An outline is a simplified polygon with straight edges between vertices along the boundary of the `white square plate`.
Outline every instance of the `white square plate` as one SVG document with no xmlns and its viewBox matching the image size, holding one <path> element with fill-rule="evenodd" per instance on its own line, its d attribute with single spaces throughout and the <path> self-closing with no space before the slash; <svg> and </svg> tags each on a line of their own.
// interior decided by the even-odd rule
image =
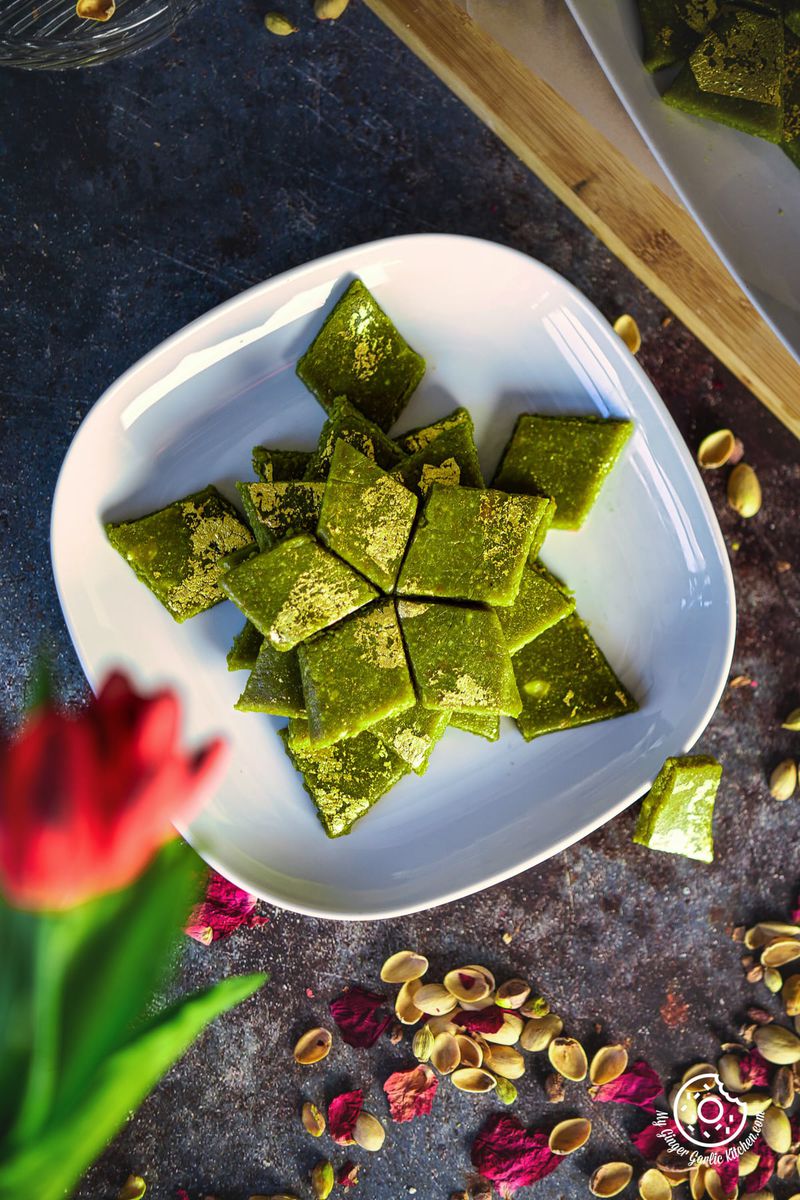
<svg viewBox="0 0 800 1200">
<path fill-rule="evenodd" d="M 727 555 L 706 493 L 680 435 L 646 376 L 598 312 L 567 282 L 523 254 L 486 242 L 453 236 L 421 235 L 391 239 L 335 254 L 256 287 L 194 322 L 139 362 L 108 390 L 82 423 L 63 465 L 52 507 L 52 559 L 59 596 L 77 652 L 93 686 L 114 666 L 122 666 L 143 685 L 173 684 L 183 699 L 188 737 L 195 741 L 222 731 L 233 746 L 227 778 L 206 811 L 184 833 L 202 856 L 230 879 L 280 905 L 315 915 L 359 919 L 386 917 L 432 906 L 490 885 L 553 854 L 606 821 L 644 792 L 666 757 L 691 748 L 713 712 L 728 673 L 734 634 L 734 599 Z M 229 602 L 177 626 L 106 541 L 102 521 L 135 517 L 213 482 L 234 499 L 236 479 L 251 478 L 250 449 L 256 442 L 312 448 L 324 413 L 295 375 L 293 366 L 351 276 L 360 276 L 428 364 L 427 376 L 401 419 L 404 429 L 432 419 L 463 403 L 473 414 L 482 462 L 489 479 L 520 411 L 585 412 L 631 417 L 637 430 L 582 531 L 550 533 L 543 559 L 576 590 L 578 609 L 642 709 L 622 718 L 525 742 L 508 720 L 497 744 L 449 729 L 423 778 L 408 776 L 343 838 L 329 842 L 276 734 L 281 721 L 232 709 L 247 676 L 226 671 L 225 654 L 243 619 Z"/>
</svg>

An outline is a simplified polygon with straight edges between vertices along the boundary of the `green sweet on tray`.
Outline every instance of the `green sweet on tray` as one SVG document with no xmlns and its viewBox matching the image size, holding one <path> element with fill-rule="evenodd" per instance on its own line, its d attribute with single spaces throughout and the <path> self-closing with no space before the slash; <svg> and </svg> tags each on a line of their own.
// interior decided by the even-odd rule
<svg viewBox="0 0 800 1200">
<path fill-rule="evenodd" d="M 560 582 L 540 564 L 529 564 L 524 571 L 517 596 L 512 605 L 496 609 L 509 651 L 512 656 L 524 646 L 575 610 L 575 601 Z"/>
<path fill-rule="evenodd" d="M 371 727 L 373 733 L 418 775 L 425 774 L 432 750 L 445 732 L 451 716 L 450 712 L 426 709 L 420 703 L 411 708 L 385 719 Z"/>
<path fill-rule="evenodd" d="M 676 64 L 689 54 L 710 22 L 717 16 L 719 9 L 718 0 L 638 0 L 644 40 L 643 59 L 645 67 L 651 72 Z"/>
<path fill-rule="evenodd" d="M 306 712 L 297 651 L 282 652 L 274 648 L 268 641 L 263 640 L 256 661 L 242 693 L 234 707 L 240 711 L 265 713 L 277 716 L 292 717 L 303 717 Z"/>
<path fill-rule="evenodd" d="M 641 845 L 705 862 L 712 862 L 714 857 L 713 818 L 715 800 L 722 774 L 722 767 L 715 759 L 705 756 L 686 756 L 667 759 L 642 804 L 639 814 L 633 840 Z"/>
<path fill-rule="evenodd" d="M 474 445 L 474 428 L 472 418 L 467 409 L 463 407 L 458 407 L 451 413 L 429 424 L 414 428 L 396 438 L 397 443 L 406 454 L 413 455 L 425 448 L 441 434 L 459 425 L 465 426 L 471 435 Z"/>
<path fill-rule="evenodd" d="M 226 572 L 221 582 L 224 592 L 271 643 L 280 651 L 288 651 L 300 642 L 355 611 L 377 596 L 375 589 L 347 565 L 320 545 L 313 537 L 303 534 L 286 540 Z"/>
<path fill-rule="evenodd" d="M 285 538 L 304 533 L 313 533 L 318 523 L 325 484 L 300 481 L 237 483 L 245 513 L 254 533 L 258 546 L 262 550 L 270 549 Z"/>
<path fill-rule="evenodd" d="M 773 142 L 781 142 L 783 129 L 782 84 L 784 52 L 784 26 L 780 17 L 748 9 L 724 9 L 709 29 L 664 97 L 667 103 L 697 116 L 709 118 Z"/>
<path fill-rule="evenodd" d="M 408 765 L 370 730 L 320 749 L 313 748 L 291 738 L 288 730 L 279 730 L 289 758 L 302 776 L 305 789 L 315 804 L 320 821 L 328 837 L 335 838 L 349 833 L 354 823 L 410 771 Z"/>
<path fill-rule="evenodd" d="M 411 708 L 416 701 L 393 601 L 385 598 L 340 622 L 332 628 L 301 644 L 298 653 L 311 742 L 316 749 L 356 735 L 377 722 Z"/>
<path fill-rule="evenodd" d="M 522 700 L 522 711 L 518 718 L 518 726 L 526 741 L 548 733 L 620 716 L 637 710 L 636 702 L 616 676 L 579 616 L 573 613 L 561 620 L 522 649 L 511 660 Z"/>
<path fill-rule="evenodd" d="M 491 742 L 497 741 L 500 736 L 500 716 L 492 713 L 470 713 L 461 712 L 451 714 L 449 724 L 453 727 L 483 738 Z"/>
<path fill-rule="evenodd" d="M 556 508 L 552 523 L 554 528 L 579 529 L 595 501 L 603 483 L 615 464 L 634 428 L 630 421 L 584 416 L 522 414 L 518 420 L 493 482 L 493 487 L 513 493 L 537 494 L 554 498 Z"/>
<path fill-rule="evenodd" d="M 296 450 L 274 448 L 258 445 L 252 449 L 252 464 L 254 472 L 262 482 L 289 482 L 303 479 L 313 452 Z"/>
<path fill-rule="evenodd" d="M 263 635 L 248 619 L 241 630 L 235 635 L 233 643 L 227 655 L 227 669 L 231 671 L 246 669 L 251 671 L 254 667 L 263 641 Z"/>
<path fill-rule="evenodd" d="M 496 613 L 492 609 L 447 603 L 427 603 L 423 601 L 398 600 L 397 610 L 420 702 L 426 708 L 466 712 L 519 715 L 522 705 L 510 658 Z"/>
<path fill-rule="evenodd" d="M 346 395 L 353 404 L 384 430 L 388 430 L 399 417 L 424 374 L 426 362 L 408 344 L 362 282 L 356 278 L 348 287 L 327 318 L 312 344 L 297 364 L 297 374 L 327 410 L 337 396 Z"/>
<path fill-rule="evenodd" d="M 391 440 L 382 429 L 352 405 L 346 397 L 337 397 L 330 406 L 329 415 L 322 428 L 317 448 L 310 457 L 305 473 L 306 480 L 326 480 L 336 445 L 341 440 L 351 445 L 382 468 L 389 470 L 404 460 L 406 456 L 396 443 Z"/>
<path fill-rule="evenodd" d="M 324 544 L 385 592 L 393 590 L 414 522 L 418 501 L 415 495 L 353 447 L 340 440 L 336 446 L 322 500 L 317 535 Z"/>
<path fill-rule="evenodd" d="M 484 602 L 495 605 L 510 605 L 516 597 L 537 529 L 549 505 L 542 498 L 510 494 L 500 491 L 434 484 L 432 488 L 414 534 L 398 579 L 397 590 L 404 595 L 437 597 Z"/>
<path fill-rule="evenodd" d="M 139 519 L 104 526 L 108 540 L 178 623 L 204 611 L 224 599 L 220 584 L 225 556 L 252 543 L 253 536 L 233 505 L 215 487 L 211 486 Z"/>
<path fill-rule="evenodd" d="M 434 483 L 480 488 L 485 487 L 470 420 L 469 424 L 460 420 L 444 430 L 391 471 L 394 477 L 421 496 L 426 496 Z"/>
</svg>

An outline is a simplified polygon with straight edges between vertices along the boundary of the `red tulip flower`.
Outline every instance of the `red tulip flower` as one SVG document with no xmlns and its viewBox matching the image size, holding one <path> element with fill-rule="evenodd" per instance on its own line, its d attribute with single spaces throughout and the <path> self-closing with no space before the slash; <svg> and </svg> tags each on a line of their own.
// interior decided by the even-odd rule
<svg viewBox="0 0 800 1200">
<path fill-rule="evenodd" d="M 87 707 L 71 715 L 58 709 L 49 700 L 32 711 L 14 738 L 0 738 L 0 889 L 12 905 L 22 908 L 53 910 L 68 908 L 105 892 L 124 887 L 140 875 L 160 846 L 175 834 L 170 822 L 190 819 L 201 805 L 226 753 L 223 742 L 214 739 L 194 755 L 183 751 L 179 742 L 179 703 L 174 693 L 165 690 L 148 697 L 138 695 L 120 673 L 113 673 Z"/>
</svg>

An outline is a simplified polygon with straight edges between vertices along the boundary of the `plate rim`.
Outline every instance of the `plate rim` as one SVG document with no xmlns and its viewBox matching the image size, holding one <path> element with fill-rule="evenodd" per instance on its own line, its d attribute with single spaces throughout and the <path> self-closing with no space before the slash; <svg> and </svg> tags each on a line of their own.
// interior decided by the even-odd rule
<svg viewBox="0 0 800 1200">
<path fill-rule="evenodd" d="M 591 320 L 612 334 L 611 326 L 597 307 L 573 284 L 548 265 L 521 250 L 491 240 L 455 233 L 419 232 L 383 238 L 357 244 L 305 262 L 251 286 L 205 312 L 170 335 L 126 369 L 100 395 L 86 413 L 71 440 L 59 470 L 53 494 L 49 527 L 51 568 L 62 614 L 75 652 L 90 688 L 96 693 L 96 684 L 88 666 L 59 575 L 57 532 L 73 452 L 94 418 L 111 405 L 133 377 L 167 352 L 173 354 L 210 324 L 260 295 L 318 269 L 342 264 L 341 274 L 352 269 L 352 257 L 414 242 L 466 243 L 512 257 L 548 275 Z M 580 841 L 616 817 L 650 789 L 652 779 L 628 793 L 596 819 L 592 819 L 526 859 L 431 899 L 355 912 L 350 909 L 307 904 L 270 893 L 243 872 L 224 867 L 216 852 L 206 846 L 203 837 L 193 839 L 191 824 L 175 821 L 175 828 L 205 863 L 236 885 L 278 908 L 325 920 L 360 921 L 388 920 L 435 908 L 476 894 L 525 872 Z M 683 460 L 716 550 L 725 586 L 726 635 L 717 683 L 699 719 L 679 752 L 686 753 L 697 742 L 715 713 L 727 682 L 735 644 L 737 611 L 732 568 L 716 513 L 686 444 L 664 401 L 634 355 L 625 360 L 665 429 L 675 453 Z M 180 354 L 161 374 L 165 376 L 184 358 Z"/>
</svg>

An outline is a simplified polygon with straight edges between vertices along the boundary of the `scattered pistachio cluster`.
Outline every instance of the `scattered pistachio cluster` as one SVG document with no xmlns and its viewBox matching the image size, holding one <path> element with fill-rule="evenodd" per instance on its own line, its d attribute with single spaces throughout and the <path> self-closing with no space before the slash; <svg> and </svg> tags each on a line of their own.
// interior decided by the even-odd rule
<svg viewBox="0 0 800 1200">
<path fill-rule="evenodd" d="M 264 19 L 264 25 L 268 32 L 278 36 L 288 36 L 297 32 L 300 28 L 282 13 L 274 11 L 268 11 Z M 314 0 L 314 13 L 316 18 L 320 20 L 335 20 L 342 16 L 349 4 L 349 0 Z"/>
</svg>

